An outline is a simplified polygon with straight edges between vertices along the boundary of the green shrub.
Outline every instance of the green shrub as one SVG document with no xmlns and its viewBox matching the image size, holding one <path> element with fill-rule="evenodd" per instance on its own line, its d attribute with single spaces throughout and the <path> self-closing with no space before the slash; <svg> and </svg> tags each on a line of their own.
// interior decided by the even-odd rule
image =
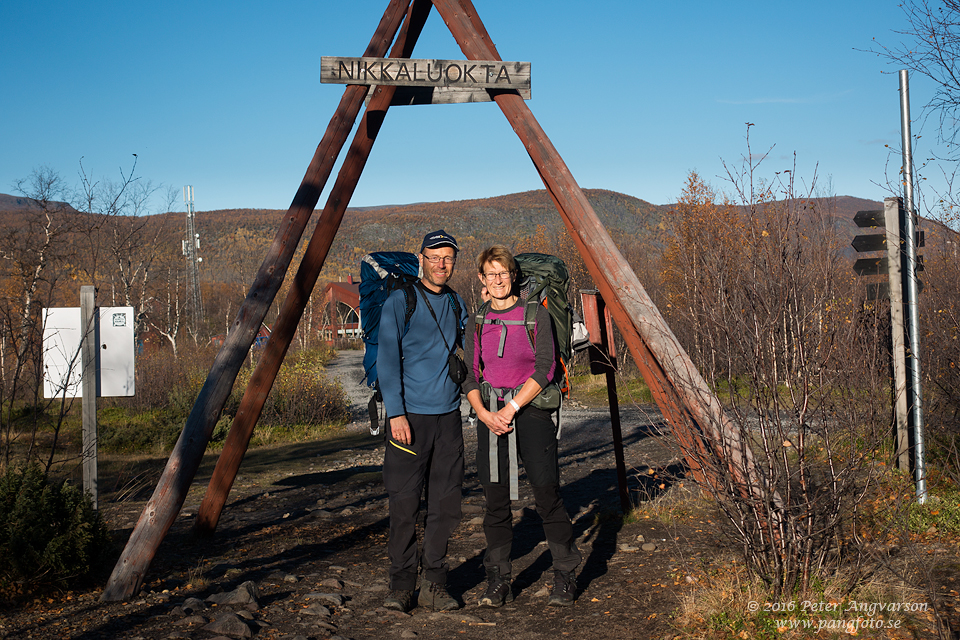
<svg viewBox="0 0 960 640">
<path fill-rule="evenodd" d="M 37 464 L 22 468 L 9 468 L 0 478 L 0 586 L 5 590 L 25 591 L 44 585 L 66 588 L 80 583 L 92 576 L 110 549 L 109 534 L 100 516 L 93 508 L 90 498 L 80 490 L 65 483 L 49 481 Z"/>
</svg>

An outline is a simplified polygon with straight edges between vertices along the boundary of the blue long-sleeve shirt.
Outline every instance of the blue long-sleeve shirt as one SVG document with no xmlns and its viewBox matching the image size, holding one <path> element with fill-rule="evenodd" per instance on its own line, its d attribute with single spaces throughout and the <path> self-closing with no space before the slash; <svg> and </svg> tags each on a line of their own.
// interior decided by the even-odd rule
<svg viewBox="0 0 960 640">
<path fill-rule="evenodd" d="M 452 348 L 457 341 L 458 327 L 465 325 L 467 316 L 463 300 L 455 292 L 460 308 L 459 319 L 447 293 L 435 294 L 420 286 L 409 289 L 410 294 L 416 296 L 416 307 L 404 334 L 406 303 L 403 290 L 392 291 L 382 307 L 378 341 L 377 374 L 388 419 L 409 413 L 439 415 L 458 409 L 460 405 L 460 388 L 448 377 L 448 349 L 440 335 L 441 329 L 447 345 Z M 426 296 L 436 316 L 436 323 L 422 297 Z"/>
</svg>

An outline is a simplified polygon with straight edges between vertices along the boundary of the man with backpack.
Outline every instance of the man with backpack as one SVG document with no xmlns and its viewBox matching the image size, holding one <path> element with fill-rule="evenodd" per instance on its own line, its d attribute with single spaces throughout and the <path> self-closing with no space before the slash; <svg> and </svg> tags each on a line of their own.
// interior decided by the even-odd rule
<svg viewBox="0 0 960 640">
<path fill-rule="evenodd" d="M 554 582 L 548 605 L 567 606 L 574 603 L 577 589 L 574 572 L 581 560 L 569 515 L 559 494 L 558 428 L 551 416 L 559 407 L 557 340 L 550 312 L 534 295 L 517 290 L 517 263 L 509 250 L 497 244 L 485 250 L 477 259 L 478 276 L 491 295 L 468 325 L 465 343 L 465 357 L 468 373 L 463 389 L 478 418 L 478 475 L 485 494 L 486 508 L 483 525 L 487 546 L 483 561 L 489 583 L 478 604 L 496 608 L 513 599 L 511 580 L 511 552 L 513 536 L 511 501 L 518 499 L 517 464 L 518 453 L 533 489 L 537 512 L 542 517 L 544 532 L 553 560 Z"/>
<path fill-rule="evenodd" d="M 454 352 L 461 343 L 466 316 L 464 300 L 446 285 L 454 271 L 459 246 L 453 237 L 441 230 L 426 235 L 418 256 L 422 277 L 415 283 L 391 292 L 381 310 L 376 367 L 387 423 L 383 478 L 389 501 L 390 530 L 388 543 L 390 592 L 383 604 L 387 608 L 406 612 L 413 608 L 419 565 L 424 569 L 417 604 L 437 610 L 459 609 L 460 604 L 446 592 L 446 558 L 448 539 L 460 522 L 464 465 L 460 397 L 463 370 L 455 371 L 462 363 Z M 427 505 L 421 556 L 417 545 L 416 526 L 423 489 L 426 487 Z"/>
</svg>

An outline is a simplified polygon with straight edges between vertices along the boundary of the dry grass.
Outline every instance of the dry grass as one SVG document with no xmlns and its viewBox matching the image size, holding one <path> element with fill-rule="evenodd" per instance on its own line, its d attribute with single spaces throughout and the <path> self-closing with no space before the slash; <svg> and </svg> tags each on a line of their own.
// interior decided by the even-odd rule
<svg viewBox="0 0 960 640">
<path fill-rule="evenodd" d="M 814 592 L 777 600 L 772 597 L 772 590 L 747 569 L 740 558 L 725 555 L 705 564 L 692 577 L 696 585 L 683 595 L 674 620 L 675 628 L 683 638 L 712 640 L 742 638 L 776 639 L 843 638 L 854 636 L 877 638 L 938 638 L 936 616 L 924 593 L 908 585 L 889 573 L 861 584 L 845 595 L 847 580 L 840 574 L 821 580 Z"/>
<path fill-rule="evenodd" d="M 923 583 L 922 574 L 931 570 L 929 549 L 921 544 L 914 549 L 904 550 L 895 558 L 875 558 L 862 574 L 869 578 L 862 579 L 851 589 L 853 566 L 815 580 L 811 592 L 775 600 L 771 588 L 749 570 L 739 553 L 717 547 L 714 554 L 696 557 L 682 544 L 678 550 L 684 558 L 678 572 L 689 587 L 680 595 L 680 605 L 674 613 L 674 631 L 678 638 L 697 640 L 846 638 L 853 637 L 886 638 L 939 638 L 937 630 L 937 614 L 929 603 L 929 594 L 913 585 Z M 689 483 L 678 483 L 658 497 L 638 504 L 627 518 L 634 521 L 652 519 L 666 526 L 692 525 L 695 531 L 720 531 L 721 516 L 710 496 Z"/>
</svg>

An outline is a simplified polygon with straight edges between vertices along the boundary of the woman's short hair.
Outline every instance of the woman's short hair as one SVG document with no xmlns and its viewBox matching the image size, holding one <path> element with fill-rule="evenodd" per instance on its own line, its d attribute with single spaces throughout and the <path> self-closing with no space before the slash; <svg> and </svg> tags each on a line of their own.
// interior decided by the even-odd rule
<svg viewBox="0 0 960 640">
<path fill-rule="evenodd" d="M 478 273 L 483 274 L 485 264 L 492 262 L 498 262 L 513 274 L 517 269 L 513 255 L 508 248 L 502 245 L 492 245 L 483 251 L 477 258 L 477 267 Z"/>
</svg>

